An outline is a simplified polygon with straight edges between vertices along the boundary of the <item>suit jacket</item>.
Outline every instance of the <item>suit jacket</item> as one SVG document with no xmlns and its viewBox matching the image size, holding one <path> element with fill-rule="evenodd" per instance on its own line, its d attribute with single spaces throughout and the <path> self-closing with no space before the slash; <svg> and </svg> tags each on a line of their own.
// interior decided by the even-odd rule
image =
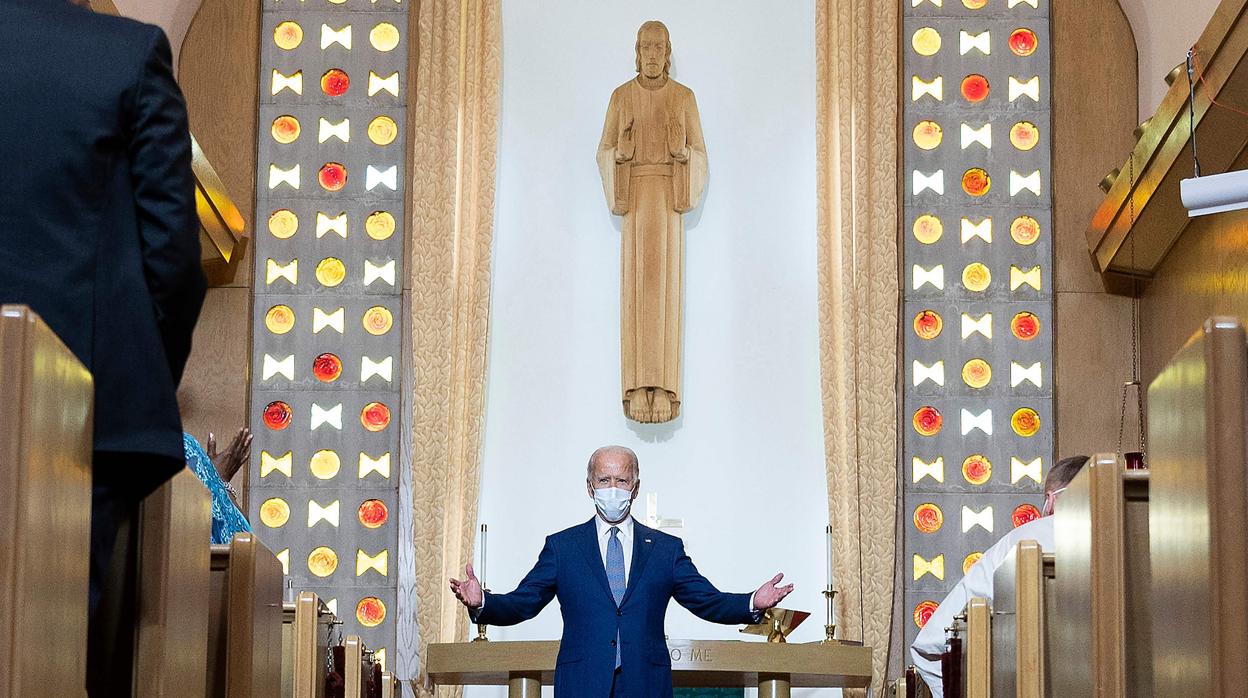
<svg viewBox="0 0 1248 698">
<path fill-rule="evenodd" d="M 170 46 L 160 28 L 79 8 L 64 0 L 0 0 L 0 65 L 5 73 L 0 152 L 4 181 L 0 188 L 0 302 L 29 304 L 93 374 L 95 383 L 94 448 L 97 453 L 96 477 L 142 478 L 140 472 L 100 473 L 101 455 L 128 453 L 151 468 L 184 467 L 180 419 L 174 394 L 190 350 L 192 332 L 205 294 L 185 103 L 172 75 Z"/>
<path fill-rule="evenodd" d="M 630 696 L 659 697 L 672 695 L 671 664 L 665 640 L 664 619 L 671 598 L 704 620 L 726 624 L 757 623 L 758 614 L 750 613 L 751 595 L 719 592 L 693 565 L 680 539 L 634 522 L 632 561 L 625 594 L 618 609 L 612 596 L 598 542 L 594 519 L 547 537 L 536 564 L 513 592 L 506 594 L 486 594 L 484 606 L 474 620 L 491 625 L 512 625 L 535 617 L 554 596 L 559 599 L 563 621 L 563 634 L 556 667 L 555 694 L 567 698 L 608 698 L 613 682 L 617 635 L 621 644 L 621 669 Z"/>
</svg>

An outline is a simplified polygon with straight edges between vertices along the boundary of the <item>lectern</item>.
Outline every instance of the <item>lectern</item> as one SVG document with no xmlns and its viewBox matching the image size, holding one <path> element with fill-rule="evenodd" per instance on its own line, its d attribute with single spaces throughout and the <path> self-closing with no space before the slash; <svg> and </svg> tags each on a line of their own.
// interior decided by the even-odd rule
<svg viewBox="0 0 1248 698">
<path fill-rule="evenodd" d="M 813 643 L 809 644 L 726 641 L 672 640 L 667 643 L 673 671 L 673 684 L 678 687 L 758 687 L 760 698 L 789 698 L 791 687 L 867 687 L 872 679 L 871 649 L 863 646 Z M 428 652 L 427 674 L 434 683 L 440 685 L 507 685 L 509 698 L 534 698 L 540 695 L 540 685 L 552 685 L 559 641 L 518 641 L 430 644 Z"/>
</svg>

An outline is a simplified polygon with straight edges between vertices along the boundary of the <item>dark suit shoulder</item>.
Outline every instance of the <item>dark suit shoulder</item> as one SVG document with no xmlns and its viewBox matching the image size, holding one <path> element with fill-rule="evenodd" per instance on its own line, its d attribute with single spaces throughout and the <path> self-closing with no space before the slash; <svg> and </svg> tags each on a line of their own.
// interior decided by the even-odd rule
<svg viewBox="0 0 1248 698">
<path fill-rule="evenodd" d="M 0 7 L 6 8 L 1 14 L 7 14 L 5 25 L 12 23 L 16 30 L 37 36 L 42 34 L 55 35 L 55 41 L 48 44 L 49 49 L 55 51 L 58 45 L 68 52 L 75 50 L 74 44 L 89 45 L 96 51 L 106 51 L 116 55 L 145 55 L 159 38 L 164 36 L 163 30 L 156 26 L 125 17 L 95 12 L 64 1 L 50 0 L 0 0 Z"/>
<path fill-rule="evenodd" d="M 551 541 L 560 542 L 573 539 L 580 535 L 584 534 L 586 528 L 592 528 L 594 525 L 593 518 L 588 521 L 569 527 L 548 536 Z"/>
</svg>

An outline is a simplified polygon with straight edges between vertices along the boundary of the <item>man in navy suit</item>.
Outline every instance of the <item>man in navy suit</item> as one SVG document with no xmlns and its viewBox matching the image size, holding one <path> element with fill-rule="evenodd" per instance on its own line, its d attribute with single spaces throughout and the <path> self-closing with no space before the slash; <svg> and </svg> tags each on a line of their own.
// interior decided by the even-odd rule
<svg viewBox="0 0 1248 698">
<path fill-rule="evenodd" d="M 451 588 L 477 623 L 511 626 L 536 616 L 554 596 L 559 598 L 564 628 L 555 674 L 555 696 L 583 698 L 652 698 L 672 695 L 671 665 L 664 632 L 665 613 L 671 598 L 706 621 L 727 624 L 760 623 L 762 612 L 773 607 L 792 591 L 793 584 L 777 587 L 783 576 L 779 573 L 753 593 L 722 593 L 697 571 L 678 538 L 636 523 L 628 513 L 639 490 L 639 468 L 635 452 L 621 446 L 606 446 L 595 451 L 588 464 L 587 490 L 598 512 L 592 520 L 547 537 L 537 564 L 510 594 L 484 593 L 469 564 L 464 581 L 450 580 Z"/>
<path fill-rule="evenodd" d="M 6 176 L 0 190 L 0 302 L 29 304 L 92 373 L 95 387 L 91 569 L 91 639 L 87 657 L 92 695 L 130 694 L 128 678 L 135 612 L 126 608 L 134 576 L 127 561 L 134 548 L 129 525 L 141 499 L 186 466 L 175 390 L 187 360 L 206 285 L 202 272 L 186 107 L 172 72 L 170 44 L 159 28 L 77 7 L 65 0 L 0 0 L 0 67 L 4 72 L 4 124 L 0 131 L 0 163 Z"/>
</svg>

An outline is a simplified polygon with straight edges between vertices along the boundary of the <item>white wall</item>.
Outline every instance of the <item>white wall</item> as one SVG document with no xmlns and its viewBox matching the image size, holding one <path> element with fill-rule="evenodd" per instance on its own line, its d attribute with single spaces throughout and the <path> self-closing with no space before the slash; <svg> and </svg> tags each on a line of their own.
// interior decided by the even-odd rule
<svg viewBox="0 0 1248 698">
<path fill-rule="evenodd" d="M 823 535 L 826 507 L 818 359 L 815 215 L 814 1 L 767 3 L 748 0 L 589 2 L 582 0 L 504 1 L 504 69 L 481 518 L 490 525 L 488 583 L 497 591 L 509 591 L 534 562 L 545 535 L 589 519 L 593 510 L 583 488 L 586 457 L 598 444 L 623 443 L 640 453 L 644 515 L 644 493 L 658 492 L 663 516 L 684 518 L 683 539 L 700 570 L 724 590 L 750 591 L 778 570 L 798 583 L 785 605 L 817 613 L 793 638 L 803 642 L 822 636 Z M 633 76 L 633 46 L 637 27 L 651 17 L 667 23 L 674 43 L 673 77 L 696 91 L 712 173 L 704 206 L 686 217 L 687 239 L 684 416 L 671 426 L 642 427 L 624 420 L 619 399 L 619 222 L 606 210 L 594 158 L 611 90 Z M 736 628 L 706 624 L 673 603 L 668 616 L 669 637 L 739 639 Z M 557 638 L 562 628 L 556 602 L 536 619 L 514 628 L 490 629 L 494 640 Z M 502 690 L 472 689 L 468 696 L 502 696 Z"/>
<path fill-rule="evenodd" d="M 1221 0 L 1119 0 L 1134 33 L 1138 52 L 1139 86 L 1139 121 L 1152 117 L 1168 90 L 1163 78 L 1177 65 L 1185 60 L 1187 51 L 1197 41 Z M 1186 76 L 1179 78 L 1186 83 Z"/>
</svg>

